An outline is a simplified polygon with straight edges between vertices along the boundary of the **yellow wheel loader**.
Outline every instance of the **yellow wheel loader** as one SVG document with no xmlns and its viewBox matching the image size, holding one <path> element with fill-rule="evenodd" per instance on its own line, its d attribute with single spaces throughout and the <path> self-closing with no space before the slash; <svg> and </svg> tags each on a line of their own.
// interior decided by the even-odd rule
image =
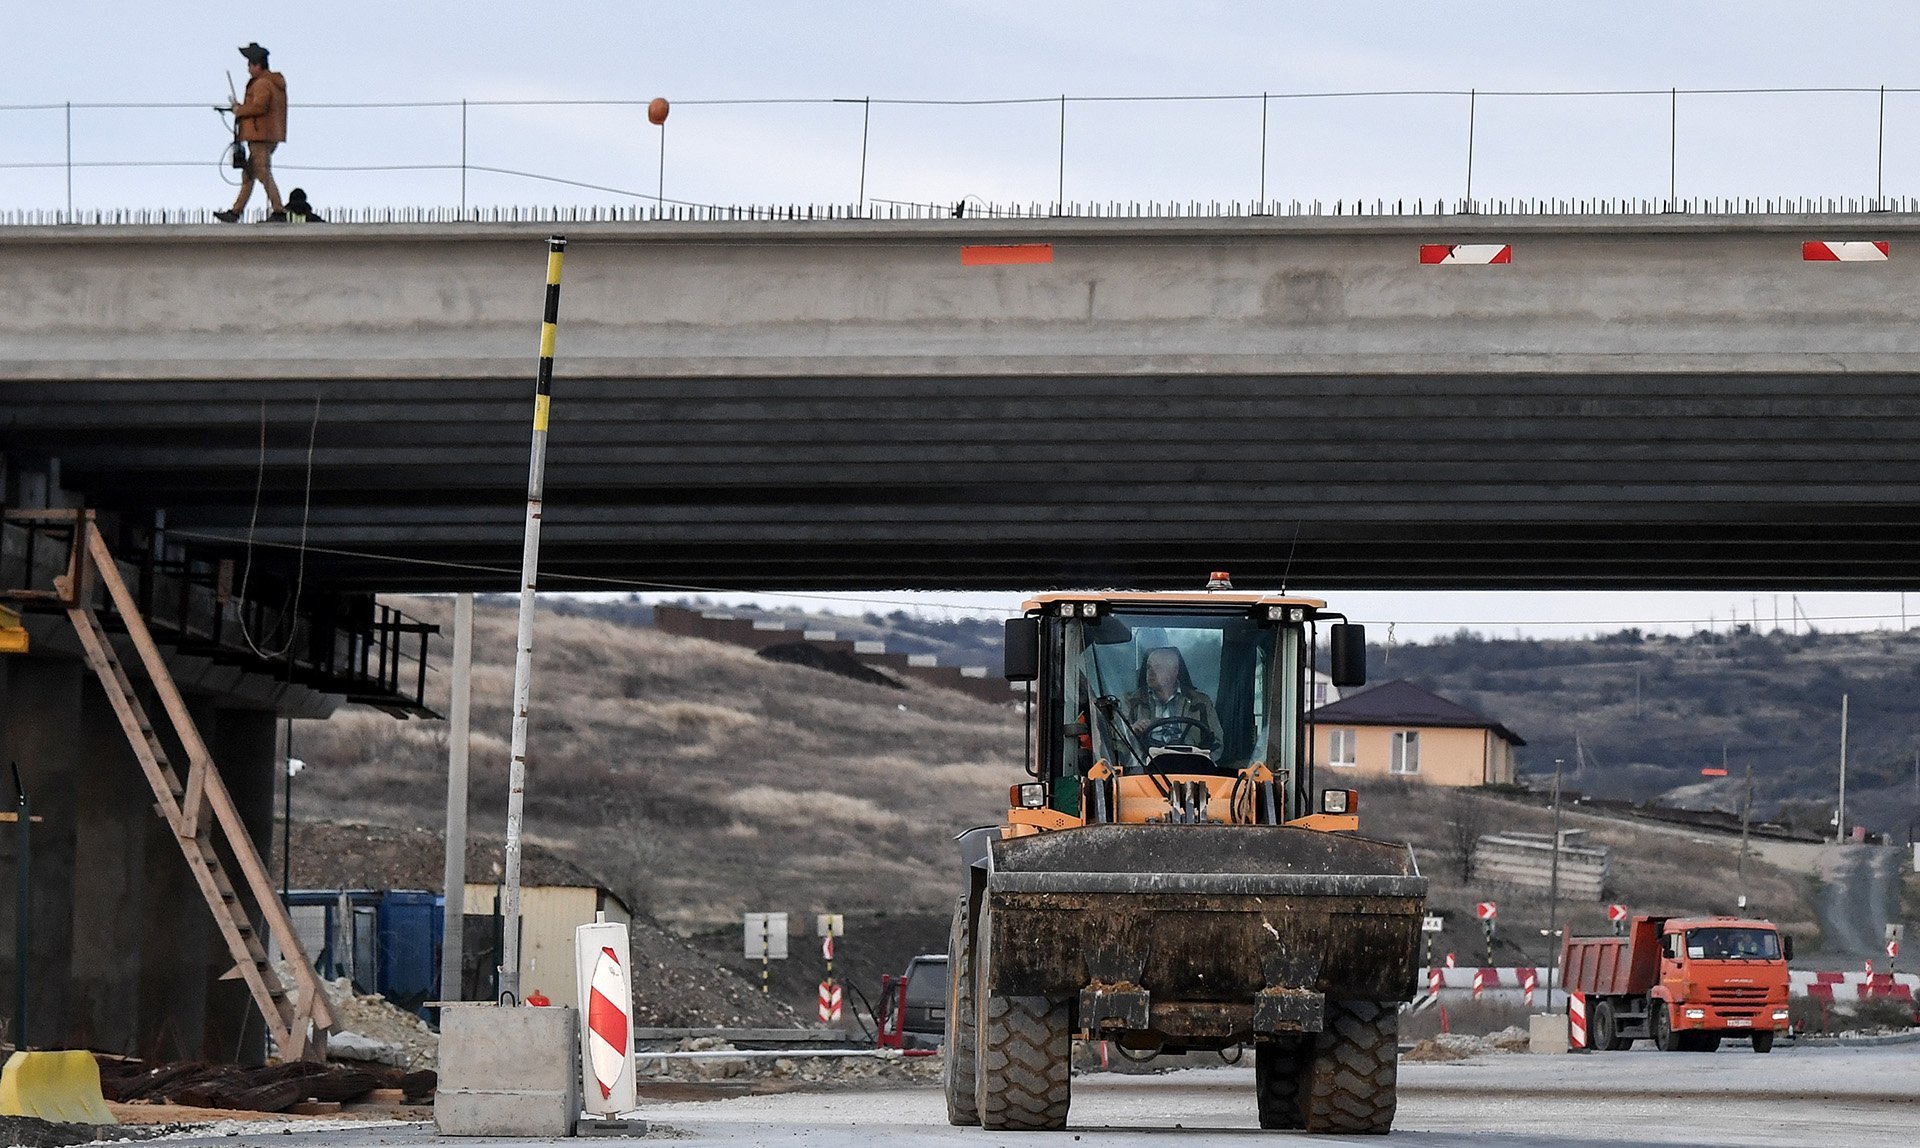
<svg viewBox="0 0 1920 1148">
<path fill-rule="evenodd" d="M 970 830 L 958 838 L 969 881 L 951 923 L 944 1085 L 950 1121 L 995 1130 L 1048 1130 L 1066 1126 L 1073 1040 L 1108 1041 L 1128 1056 L 1252 1047 L 1260 1126 L 1321 1132 L 1386 1133 L 1394 1116 L 1399 1004 L 1413 998 L 1426 886 L 1408 846 L 1358 836 L 1357 794 L 1346 788 L 1315 790 L 1311 714 L 1320 627 L 1327 622 L 1332 685 L 1364 685 L 1365 633 L 1315 599 L 1234 592 L 1224 574 L 1214 574 L 1205 591 L 1048 593 L 1028 602 L 1006 628 L 1006 677 L 1028 683 L 1028 781 L 1011 786 L 1004 823 Z"/>
</svg>

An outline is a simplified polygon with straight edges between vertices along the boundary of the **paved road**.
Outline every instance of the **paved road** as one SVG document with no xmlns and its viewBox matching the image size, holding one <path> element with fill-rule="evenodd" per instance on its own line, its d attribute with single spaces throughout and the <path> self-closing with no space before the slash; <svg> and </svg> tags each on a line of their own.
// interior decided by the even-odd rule
<svg viewBox="0 0 1920 1148">
<path fill-rule="evenodd" d="M 1855 845 L 1831 851 L 1821 865 L 1824 881 L 1816 901 L 1824 938 L 1823 955 L 1840 955 L 1863 958 L 1884 957 L 1884 928 L 1896 913 L 1901 862 L 1905 854 L 1901 849 Z"/>
<path fill-rule="evenodd" d="M 1577 1057 L 1501 1056 L 1452 1063 L 1403 1065 L 1401 1103 L 1392 1144 L 1456 1148 L 1641 1144 L 1727 1145 L 1731 1148 L 1798 1145 L 1911 1145 L 1920 1120 L 1920 1044 L 1880 1048 L 1782 1048 L 1765 1057 L 1743 1050 L 1704 1054 L 1662 1054 L 1651 1050 Z M 649 1106 L 644 1116 L 675 1131 L 661 1136 L 684 1148 L 735 1148 L 764 1145 L 798 1148 L 893 1148 L 904 1145 L 992 1148 L 1021 1144 L 1205 1146 L 1244 1145 L 1255 1139 L 1319 1143 L 1352 1141 L 1259 1131 L 1255 1126 L 1250 1068 L 1188 1070 L 1156 1077 L 1077 1077 L 1071 1131 L 1037 1136 L 994 1134 L 948 1126 L 939 1092 L 933 1088 L 777 1095 Z M 423 1148 L 434 1141 L 425 1125 L 292 1135 L 214 1136 L 184 1143 L 231 1146 L 251 1142 L 289 1148 Z"/>
</svg>

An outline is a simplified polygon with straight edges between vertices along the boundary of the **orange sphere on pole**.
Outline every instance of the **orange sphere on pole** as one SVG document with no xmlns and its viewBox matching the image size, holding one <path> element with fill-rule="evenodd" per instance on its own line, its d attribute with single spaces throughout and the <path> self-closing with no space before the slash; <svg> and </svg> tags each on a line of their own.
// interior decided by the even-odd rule
<svg viewBox="0 0 1920 1148">
<path fill-rule="evenodd" d="M 647 117 L 650 123 L 656 126 L 663 125 L 668 117 L 670 106 L 668 101 L 661 97 L 656 97 L 649 102 L 647 110 Z"/>
</svg>

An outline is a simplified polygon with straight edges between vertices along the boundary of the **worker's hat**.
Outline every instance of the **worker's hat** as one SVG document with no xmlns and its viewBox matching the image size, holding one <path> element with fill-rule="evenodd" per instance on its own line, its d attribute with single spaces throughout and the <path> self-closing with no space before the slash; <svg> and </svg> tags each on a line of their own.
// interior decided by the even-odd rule
<svg viewBox="0 0 1920 1148">
<path fill-rule="evenodd" d="M 269 51 L 256 42 L 251 42 L 237 49 L 248 61 L 265 66 L 268 60 Z"/>
</svg>

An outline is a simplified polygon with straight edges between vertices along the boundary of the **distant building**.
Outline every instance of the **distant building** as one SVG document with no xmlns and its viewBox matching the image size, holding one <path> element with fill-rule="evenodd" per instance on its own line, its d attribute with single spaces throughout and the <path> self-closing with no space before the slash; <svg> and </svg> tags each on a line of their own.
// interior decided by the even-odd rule
<svg viewBox="0 0 1920 1148">
<path fill-rule="evenodd" d="M 1409 682 L 1399 679 L 1350 695 L 1315 709 L 1317 762 L 1325 768 L 1322 779 L 1396 777 L 1458 787 L 1514 782 L 1514 750 L 1526 742 L 1501 724 Z"/>
</svg>

